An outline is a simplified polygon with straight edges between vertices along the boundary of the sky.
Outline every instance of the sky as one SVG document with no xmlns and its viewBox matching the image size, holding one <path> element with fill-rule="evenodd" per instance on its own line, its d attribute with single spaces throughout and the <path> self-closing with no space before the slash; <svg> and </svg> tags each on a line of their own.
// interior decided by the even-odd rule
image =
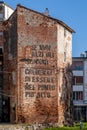
<svg viewBox="0 0 87 130">
<path fill-rule="evenodd" d="M 86 14 L 87 10 L 87 0 L 4 0 L 5 4 L 6 3 L 15 9 L 18 3 L 19 4 L 20 4 L 24 6 L 37 11 L 42 13 L 46 10 L 44 9 L 47 8 L 49 9 L 50 16 L 51 16 L 58 19 L 63 21 L 64 22 L 74 30 L 75 30 L 76 33 L 73 33 L 72 42 L 72 56 L 75 57 L 79 57 L 81 53 L 85 53 L 83 52 L 87 51 L 87 12 Z"/>
</svg>

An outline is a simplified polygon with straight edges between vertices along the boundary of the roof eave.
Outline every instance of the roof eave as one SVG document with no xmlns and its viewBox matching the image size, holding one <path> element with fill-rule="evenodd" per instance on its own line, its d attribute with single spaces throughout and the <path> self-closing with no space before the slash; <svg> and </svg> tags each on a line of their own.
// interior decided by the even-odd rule
<svg viewBox="0 0 87 130">
<path fill-rule="evenodd" d="M 19 4 L 16 6 L 19 6 L 27 9 L 34 12 L 44 16 L 54 20 L 55 21 L 60 24 L 67 29 L 72 33 L 75 33 L 75 31 L 62 21 L 58 19 L 54 18 L 50 16 L 48 16 L 44 14 L 34 10 L 30 9 Z"/>
</svg>

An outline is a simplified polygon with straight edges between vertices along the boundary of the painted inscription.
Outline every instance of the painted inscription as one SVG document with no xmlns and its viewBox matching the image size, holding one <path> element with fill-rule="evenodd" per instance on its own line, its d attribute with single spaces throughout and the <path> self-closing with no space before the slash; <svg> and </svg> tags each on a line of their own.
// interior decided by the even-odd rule
<svg viewBox="0 0 87 130">
<path fill-rule="evenodd" d="M 52 67 L 51 60 L 55 66 L 56 68 L 56 63 L 54 59 L 55 57 L 55 53 L 52 49 L 51 45 L 37 45 L 39 46 L 33 45 L 32 47 L 32 51 L 29 51 L 29 57 L 31 52 L 32 58 L 29 62 L 28 61 L 29 65 L 35 64 L 34 65 L 36 66 L 32 67 L 34 66 L 26 67 L 23 68 L 24 74 L 24 79 L 25 85 L 24 83 L 25 94 L 25 98 L 35 97 L 38 98 L 52 98 L 54 91 L 56 91 L 56 76 L 53 68 Z M 42 65 L 41 67 L 37 67 L 37 65 Z M 28 53 L 27 51 L 27 57 L 25 58 L 28 58 Z M 49 68 L 50 63 L 51 65 Z"/>
<path fill-rule="evenodd" d="M 55 91 L 56 86 L 55 84 L 56 80 L 53 70 L 40 69 L 30 68 L 24 68 L 25 74 L 25 97 L 29 97 L 44 98 L 50 98 L 52 97 L 51 94 L 54 90 Z"/>
</svg>

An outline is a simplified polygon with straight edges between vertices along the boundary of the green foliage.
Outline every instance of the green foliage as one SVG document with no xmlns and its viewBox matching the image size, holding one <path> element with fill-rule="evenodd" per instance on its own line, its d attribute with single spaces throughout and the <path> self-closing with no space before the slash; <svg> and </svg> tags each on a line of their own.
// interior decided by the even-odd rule
<svg viewBox="0 0 87 130">
<path fill-rule="evenodd" d="M 53 128 L 47 128 L 44 130 L 80 130 L 80 123 L 75 124 L 73 127 L 65 127 Z M 87 130 L 87 123 L 83 123 L 83 129 L 81 130 Z"/>
<path fill-rule="evenodd" d="M 58 128 L 50 128 L 45 130 L 80 130 L 78 126 L 78 128 L 74 127 L 62 127 Z"/>
</svg>

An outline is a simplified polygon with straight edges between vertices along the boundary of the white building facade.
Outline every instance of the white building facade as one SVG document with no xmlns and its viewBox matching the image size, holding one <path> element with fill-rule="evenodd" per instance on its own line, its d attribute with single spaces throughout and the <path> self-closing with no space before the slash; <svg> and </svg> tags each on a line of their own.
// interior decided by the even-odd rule
<svg viewBox="0 0 87 130">
<path fill-rule="evenodd" d="M 87 121 L 87 57 L 84 55 L 80 57 L 74 57 L 73 59 L 73 63 L 72 67 L 73 71 L 73 107 L 74 105 L 73 110 L 74 120 L 77 121 L 84 120 L 82 121 Z"/>
<path fill-rule="evenodd" d="M 8 5 L 2 1 L 0 1 L 0 21 L 3 21 L 9 18 L 10 16 L 14 11 L 14 9 L 13 9 Z"/>
</svg>

